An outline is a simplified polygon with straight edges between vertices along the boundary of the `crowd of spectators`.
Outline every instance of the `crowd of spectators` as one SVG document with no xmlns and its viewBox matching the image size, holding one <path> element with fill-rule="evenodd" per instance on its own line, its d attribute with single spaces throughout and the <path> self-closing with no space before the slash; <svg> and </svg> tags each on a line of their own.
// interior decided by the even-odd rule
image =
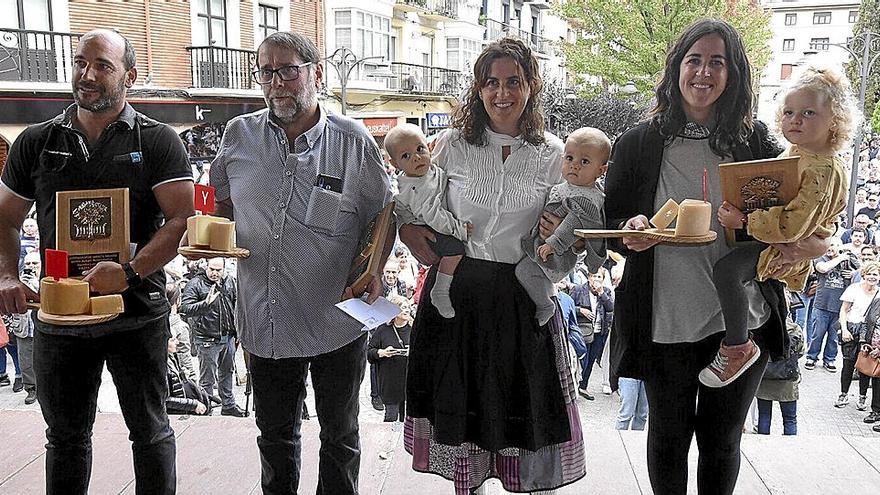
<svg viewBox="0 0 880 495">
<path fill-rule="evenodd" d="M 841 372 L 841 390 L 837 398 L 829 398 L 829 404 L 841 409 L 853 403 L 859 411 L 869 411 L 864 420 L 880 433 L 880 394 L 877 390 L 877 378 L 866 377 L 854 369 L 855 356 L 860 349 L 880 349 L 880 331 L 873 330 L 880 317 L 880 302 L 867 307 L 874 299 L 856 303 L 851 295 L 859 286 L 876 287 L 880 218 L 880 138 L 873 138 L 862 147 L 852 223 L 842 214 L 827 253 L 814 261 L 814 272 L 804 291 L 791 295 L 790 333 L 793 359 L 770 364 L 757 394 L 755 433 L 767 434 L 770 430 L 773 402 L 779 402 L 784 434 L 796 434 L 798 387 L 804 374 L 820 367 L 829 373 Z M 249 413 L 236 404 L 232 387 L 244 385 L 236 368 L 238 348 L 234 321 L 236 264 L 234 259 L 190 260 L 178 257 L 166 266 L 167 296 L 172 306 L 171 322 L 172 334 L 168 346 L 169 413 L 209 415 L 217 404 L 222 414 L 242 417 Z M 570 342 L 574 375 L 582 399 L 592 401 L 597 393 L 619 395 L 618 429 L 645 429 L 648 412 L 644 382 L 610 375 L 606 349 L 614 319 L 614 292 L 626 260 L 611 251 L 604 267 L 592 274 L 581 264 L 557 287 Z M 405 385 L 409 335 L 428 267 L 421 265 L 402 243 L 397 243 L 382 272 L 384 296 L 402 309 L 401 316 L 371 332 L 367 352 L 372 406 L 385 411 L 385 421 L 402 421 L 405 413 Z M 3 315 L 3 323 L 11 342 L 0 350 L 0 387 L 11 386 L 14 393 L 24 392 L 26 405 L 37 401 L 32 366 L 33 326 L 30 315 Z M 36 221 L 31 215 L 22 225 L 20 267 L 21 279 L 38 291 L 40 270 L 39 237 Z M 849 389 L 854 378 L 860 386 L 854 398 Z M 396 170 L 387 167 L 393 188 L 396 183 Z M 602 378 L 590 382 L 595 367 L 599 368 Z M 7 371 L 7 353 L 11 356 L 14 369 Z M 838 370 L 838 354 L 842 354 L 842 369 Z M 848 320 L 850 329 L 841 325 Z"/>
</svg>

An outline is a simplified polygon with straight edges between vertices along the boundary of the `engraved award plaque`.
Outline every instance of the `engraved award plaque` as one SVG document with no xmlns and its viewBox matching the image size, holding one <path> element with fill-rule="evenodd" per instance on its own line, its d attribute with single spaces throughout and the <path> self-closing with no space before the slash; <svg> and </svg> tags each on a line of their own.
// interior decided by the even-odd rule
<svg viewBox="0 0 880 495">
<path fill-rule="evenodd" d="M 786 205 L 796 196 L 800 185 L 800 171 L 798 165 L 799 156 L 729 163 L 724 163 L 719 165 L 722 195 L 723 199 L 747 214 L 756 210 Z M 732 247 L 742 242 L 755 241 L 747 234 L 745 229 L 725 229 L 726 243 Z"/>
<path fill-rule="evenodd" d="M 111 261 L 119 263 L 130 261 L 130 221 L 129 190 L 125 188 L 71 191 L 61 191 L 56 193 L 56 249 L 67 251 L 69 275 L 76 278 L 100 261 Z"/>
<path fill-rule="evenodd" d="M 381 276 L 384 267 L 380 265 L 384 244 L 395 237 L 395 228 L 393 211 L 394 201 L 383 208 L 366 228 L 359 242 L 358 250 L 349 272 L 348 284 L 352 289 L 354 297 L 360 297 L 365 291 L 372 279 Z"/>
</svg>

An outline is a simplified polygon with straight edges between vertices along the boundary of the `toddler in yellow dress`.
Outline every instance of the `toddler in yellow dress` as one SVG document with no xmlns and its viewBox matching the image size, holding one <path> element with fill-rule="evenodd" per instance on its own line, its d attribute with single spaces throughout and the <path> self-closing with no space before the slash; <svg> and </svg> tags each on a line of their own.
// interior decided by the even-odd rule
<svg viewBox="0 0 880 495">
<path fill-rule="evenodd" d="M 715 265 L 713 274 L 725 325 L 725 337 L 713 362 L 700 372 L 699 379 L 704 385 L 715 388 L 725 386 L 736 379 L 758 359 L 761 351 L 748 336 L 748 299 L 743 285 L 754 278 L 760 281 L 770 278 L 782 255 L 777 249 L 767 244 L 796 242 L 816 234 L 823 238 L 833 234 L 835 217 L 846 207 L 848 189 L 847 172 L 838 152 L 847 146 L 859 120 L 848 79 L 836 70 L 808 67 L 789 89 L 777 113 L 777 124 L 791 145 L 780 157 L 797 156 L 801 179 L 797 196 L 787 204 L 745 214 L 725 201 L 718 211 L 719 222 L 726 228 L 744 229 L 760 243 L 733 250 Z M 787 266 L 784 272 L 773 277 L 783 282 L 793 291 L 801 291 L 811 270 L 810 259 Z"/>
</svg>

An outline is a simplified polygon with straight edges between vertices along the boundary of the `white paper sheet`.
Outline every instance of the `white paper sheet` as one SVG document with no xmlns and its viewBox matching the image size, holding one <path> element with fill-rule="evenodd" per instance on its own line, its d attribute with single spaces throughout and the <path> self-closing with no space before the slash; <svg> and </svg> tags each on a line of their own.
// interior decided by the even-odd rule
<svg viewBox="0 0 880 495">
<path fill-rule="evenodd" d="M 372 305 L 369 305 L 363 300 L 356 298 L 349 299 L 336 304 L 337 307 L 353 318 L 365 325 L 361 331 L 368 331 L 392 320 L 402 312 L 400 308 L 383 297 L 379 297 Z"/>
</svg>

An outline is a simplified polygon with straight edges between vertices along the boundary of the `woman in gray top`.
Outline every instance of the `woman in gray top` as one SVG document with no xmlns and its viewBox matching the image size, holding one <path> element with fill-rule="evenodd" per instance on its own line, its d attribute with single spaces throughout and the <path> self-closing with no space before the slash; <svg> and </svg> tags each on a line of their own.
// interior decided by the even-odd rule
<svg viewBox="0 0 880 495">
<path fill-rule="evenodd" d="M 696 375 L 714 359 L 725 330 L 712 277 L 713 264 L 729 250 L 721 237 L 712 244 L 693 246 L 667 246 L 635 237 L 625 237 L 615 250 L 627 256 L 626 269 L 616 292 L 614 329 L 611 334 L 612 367 L 621 376 L 644 380 L 649 404 L 648 468 L 652 489 L 659 495 L 687 493 L 688 451 L 695 434 L 699 451 L 698 488 L 700 494 L 732 494 L 740 466 L 739 446 L 743 421 L 769 355 L 781 358 L 788 346 L 783 317 L 786 311 L 779 282 L 771 281 L 750 287 L 750 328 L 762 330 L 754 337 L 763 350 L 761 359 L 733 384 L 716 390 L 700 385 Z M 752 119 L 752 80 L 741 36 L 726 21 L 700 20 L 688 27 L 667 54 L 665 73 L 656 90 L 656 104 L 651 119 L 624 133 L 615 144 L 606 182 L 606 215 L 608 228 L 647 229 L 648 217 L 669 198 L 679 201 L 688 198 L 702 198 L 702 172 L 709 171 L 709 199 L 716 211 L 721 202 L 719 163 L 775 157 L 782 149 L 768 136 L 766 126 Z M 780 247 L 788 262 L 820 255 L 825 249 L 824 242 L 811 239 L 796 245 Z M 717 220 L 713 220 L 713 230 L 719 230 Z"/>
</svg>

